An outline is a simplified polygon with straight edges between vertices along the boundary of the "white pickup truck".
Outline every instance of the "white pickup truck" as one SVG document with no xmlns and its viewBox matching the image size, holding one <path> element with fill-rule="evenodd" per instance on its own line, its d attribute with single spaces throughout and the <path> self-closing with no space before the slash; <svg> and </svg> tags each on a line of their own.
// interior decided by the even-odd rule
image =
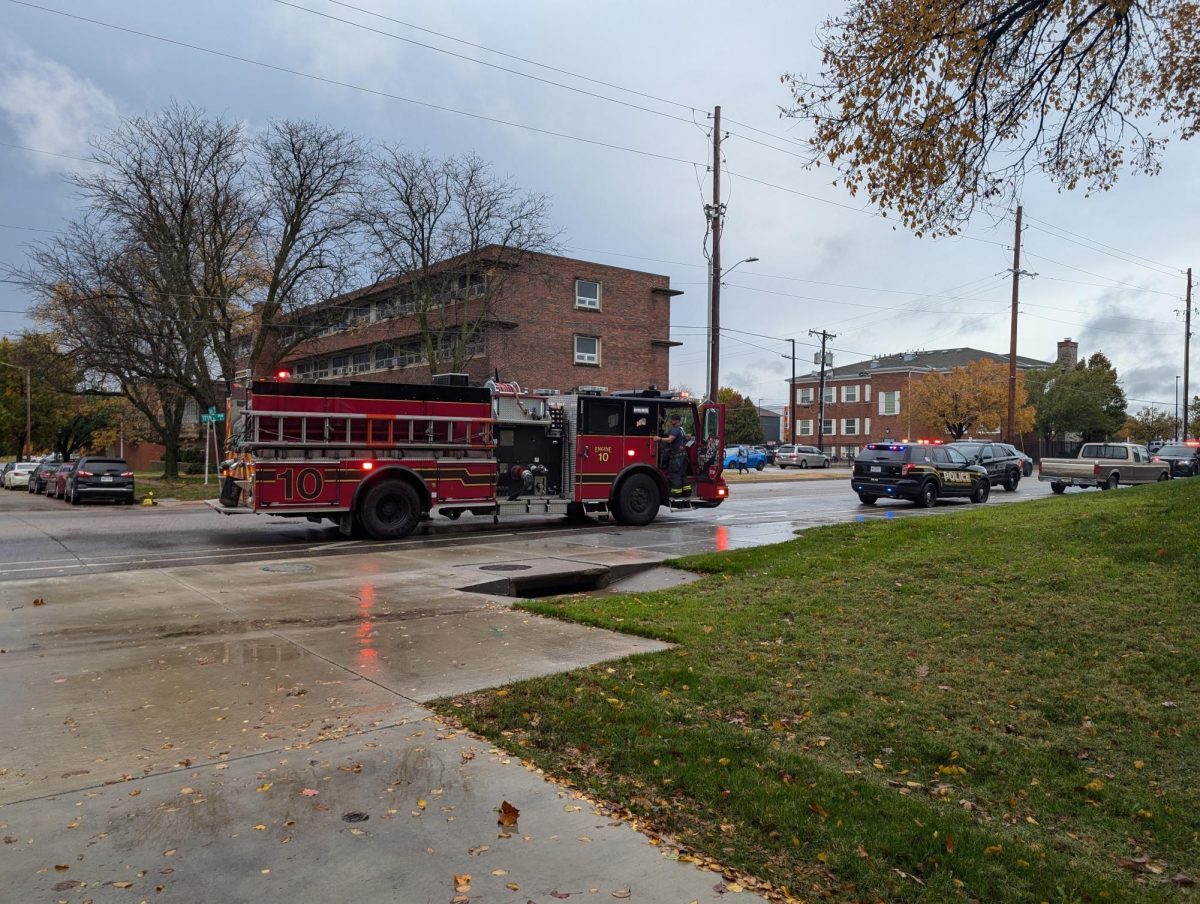
<svg viewBox="0 0 1200 904">
<path fill-rule="evenodd" d="M 1170 479 L 1170 466 L 1168 462 L 1156 461 L 1144 446 L 1131 443 L 1109 442 L 1083 443 L 1076 459 L 1040 459 L 1038 480 L 1050 482 L 1052 492 L 1062 494 L 1067 486 L 1096 487 L 1102 490 L 1112 489 L 1122 484 L 1140 484 Z"/>
</svg>

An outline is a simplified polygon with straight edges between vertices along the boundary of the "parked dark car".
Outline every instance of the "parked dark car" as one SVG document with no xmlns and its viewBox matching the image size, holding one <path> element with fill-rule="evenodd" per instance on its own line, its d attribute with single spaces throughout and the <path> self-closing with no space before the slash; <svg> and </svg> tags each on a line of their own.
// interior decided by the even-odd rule
<svg viewBox="0 0 1200 904">
<path fill-rule="evenodd" d="M 999 443 L 963 440 L 951 443 L 946 447 L 956 449 L 964 455 L 970 463 L 980 465 L 986 469 L 992 486 L 1003 486 L 1006 491 L 1015 491 L 1023 474 L 1023 463 L 1012 447 Z"/>
<path fill-rule="evenodd" d="M 762 445 L 755 445 L 753 448 L 763 453 L 766 457 L 766 461 L 768 465 L 773 465 L 776 460 L 776 447 L 764 444 Z"/>
<path fill-rule="evenodd" d="M 67 478 L 78 462 L 63 462 L 48 476 L 46 490 L 46 498 L 54 498 L 65 499 L 65 490 Z"/>
<path fill-rule="evenodd" d="M 79 459 L 74 468 L 68 475 L 65 491 L 65 500 L 75 506 L 87 499 L 110 499 L 130 506 L 134 502 L 135 484 L 134 475 L 130 467 L 123 459 L 91 456 Z"/>
<path fill-rule="evenodd" d="M 1171 463 L 1171 477 L 1190 477 L 1200 475 L 1200 441 L 1188 441 L 1183 443 L 1168 443 L 1161 446 L 1153 455 L 1153 460 Z"/>
<path fill-rule="evenodd" d="M 30 476 L 28 487 L 29 492 L 36 494 L 41 494 L 47 491 L 47 482 L 51 474 L 55 471 L 61 463 L 57 458 L 43 460 Z"/>
</svg>

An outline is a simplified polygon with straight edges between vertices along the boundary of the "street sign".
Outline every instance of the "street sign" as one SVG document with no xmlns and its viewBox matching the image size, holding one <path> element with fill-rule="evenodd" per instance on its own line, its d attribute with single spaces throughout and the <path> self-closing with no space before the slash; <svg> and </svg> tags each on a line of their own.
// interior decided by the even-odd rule
<svg viewBox="0 0 1200 904">
<path fill-rule="evenodd" d="M 222 413 L 215 413 L 210 409 L 210 413 L 203 414 L 199 417 L 202 423 L 217 423 L 225 421 L 225 415 Z"/>
</svg>

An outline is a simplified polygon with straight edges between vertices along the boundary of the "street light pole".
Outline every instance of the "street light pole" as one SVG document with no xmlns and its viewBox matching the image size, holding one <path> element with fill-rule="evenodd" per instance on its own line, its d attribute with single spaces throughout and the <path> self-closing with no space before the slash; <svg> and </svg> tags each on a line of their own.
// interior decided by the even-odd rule
<svg viewBox="0 0 1200 904">
<path fill-rule="evenodd" d="M 10 364 L 6 362 L 0 362 L 4 366 L 19 370 L 25 371 L 26 407 L 26 423 L 25 446 L 28 450 L 32 456 L 31 428 L 31 368 L 28 366 L 21 366 Z M 23 448 L 17 457 L 21 459 L 25 450 Z"/>
<path fill-rule="evenodd" d="M 723 271 L 719 268 L 719 258 L 714 252 L 713 263 L 709 272 L 709 325 L 708 348 L 708 365 L 709 371 L 707 397 L 715 402 L 719 392 L 719 349 L 720 333 L 719 310 L 719 296 L 722 279 L 743 263 L 757 262 L 759 258 L 752 256 L 742 259 Z"/>
</svg>

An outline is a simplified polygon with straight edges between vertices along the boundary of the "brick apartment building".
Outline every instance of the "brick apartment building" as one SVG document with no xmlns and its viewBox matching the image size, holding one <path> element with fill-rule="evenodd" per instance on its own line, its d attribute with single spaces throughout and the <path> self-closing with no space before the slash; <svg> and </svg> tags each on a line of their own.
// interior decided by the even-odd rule
<svg viewBox="0 0 1200 904">
<path fill-rule="evenodd" d="M 670 288 L 669 277 L 546 254 L 523 254 L 516 263 L 495 247 L 472 256 L 445 261 L 434 269 L 440 291 L 433 304 L 440 329 L 453 330 L 466 319 L 482 323 L 470 346 L 465 370 L 474 384 L 496 376 L 525 388 L 570 391 L 582 386 L 601 386 L 614 390 L 668 385 L 670 347 L 670 299 L 683 292 Z M 297 315 L 314 335 L 289 352 L 280 363 L 298 379 L 361 379 L 388 382 L 429 382 L 432 370 L 425 354 L 411 283 L 403 276 L 350 293 Z"/>
<path fill-rule="evenodd" d="M 865 443 L 880 440 L 944 436 L 943 427 L 913 420 L 906 401 L 914 382 L 931 373 L 943 373 L 981 359 L 1007 364 L 1009 356 L 970 348 L 909 352 L 857 362 L 826 371 L 824 417 L 821 441 L 826 450 L 842 458 L 856 454 Z M 814 372 L 796 378 L 792 387 L 794 394 L 791 412 L 796 424 L 796 442 L 817 445 L 820 373 Z M 1057 364 L 1073 367 L 1078 358 L 1078 343 L 1068 339 L 1058 343 Z M 1049 367 L 1052 362 L 1017 356 L 1017 369 L 1022 370 Z"/>
</svg>

